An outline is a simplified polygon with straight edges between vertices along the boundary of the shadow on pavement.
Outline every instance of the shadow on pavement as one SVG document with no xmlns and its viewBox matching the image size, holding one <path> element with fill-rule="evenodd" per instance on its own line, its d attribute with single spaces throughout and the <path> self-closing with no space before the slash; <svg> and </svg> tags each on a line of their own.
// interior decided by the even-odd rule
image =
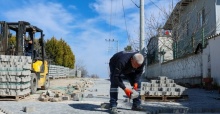
<svg viewBox="0 0 220 114">
<path fill-rule="evenodd" d="M 101 105 L 97 105 L 85 103 L 83 104 L 69 104 L 69 106 L 71 106 L 73 108 L 81 110 L 90 111 L 97 111 L 104 112 L 108 112 L 108 110 L 104 109 L 102 110 L 100 106 Z"/>
</svg>

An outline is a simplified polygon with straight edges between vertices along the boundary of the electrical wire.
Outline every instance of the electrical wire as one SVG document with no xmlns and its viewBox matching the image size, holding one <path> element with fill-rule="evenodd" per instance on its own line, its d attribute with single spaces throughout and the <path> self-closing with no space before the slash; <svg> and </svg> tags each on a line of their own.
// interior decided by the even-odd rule
<svg viewBox="0 0 220 114">
<path fill-rule="evenodd" d="M 112 0 L 111 0 L 111 4 L 110 13 L 110 22 L 109 26 L 110 30 L 110 40 L 112 36 L 112 27 L 111 29 L 112 25 Z"/>
<path fill-rule="evenodd" d="M 141 7 L 139 6 L 132 0 L 131 0 L 139 9 Z"/>
<path fill-rule="evenodd" d="M 158 6 L 151 0 L 149 1 L 154 4 L 158 9 L 162 11 L 165 15 L 170 16 Z"/>
<path fill-rule="evenodd" d="M 130 44 L 131 44 L 130 37 L 130 36 L 128 32 L 126 19 L 124 7 L 123 0 L 122 0 L 122 4 L 124 17 L 125 27 L 126 27 L 127 37 Z"/>
</svg>

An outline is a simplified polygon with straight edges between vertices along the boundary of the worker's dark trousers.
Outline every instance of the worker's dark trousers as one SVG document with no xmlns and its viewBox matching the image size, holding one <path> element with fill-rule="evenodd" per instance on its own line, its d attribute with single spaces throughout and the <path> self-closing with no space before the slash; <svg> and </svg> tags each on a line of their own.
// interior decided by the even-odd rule
<svg viewBox="0 0 220 114">
<path fill-rule="evenodd" d="M 111 81 L 110 90 L 110 109 L 111 107 L 115 107 L 117 106 L 118 94 L 118 86 L 115 82 L 114 78 L 111 74 L 110 77 L 110 83 Z M 134 83 L 135 75 L 133 74 L 128 74 L 130 75 L 126 75 L 126 77 L 129 81 L 132 87 L 133 87 Z M 140 94 L 139 97 L 134 99 L 133 100 L 133 106 L 139 106 L 141 103 L 140 98 Z M 140 80 L 138 83 L 138 90 L 140 90 Z M 121 77 L 120 79 L 119 77 L 120 81 L 122 81 Z M 138 91 L 139 93 L 141 92 L 139 91 Z"/>
</svg>

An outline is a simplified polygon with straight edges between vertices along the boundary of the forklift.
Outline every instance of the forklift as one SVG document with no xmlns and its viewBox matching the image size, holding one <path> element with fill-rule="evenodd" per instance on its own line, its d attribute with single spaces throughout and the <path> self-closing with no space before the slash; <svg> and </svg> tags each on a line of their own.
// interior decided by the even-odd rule
<svg viewBox="0 0 220 114">
<path fill-rule="evenodd" d="M 31 94 L 35 94 L 38 89 L 41 89 L 45 90 L 49 88 L 50 84 L 48 73 L 48 63 L 45 57 L 45 52 L 44 37 L 43 30 L 37 27 L 32 25 L 28 22 L 23 21 L 13 22 L 0 21 L 0 55 L 21 56 L 31 56 L 32 62 L 31 75 L 30 86 Z M 12 36 L 12 33 L 15 33 L 15 45 L 9 44 L 9 38 L 13 37 Z M 35 35 L 38 35 L 39 39 L 35 40 Z M 38 44 L 34 42 L 38 40 Z"/>
</svg>

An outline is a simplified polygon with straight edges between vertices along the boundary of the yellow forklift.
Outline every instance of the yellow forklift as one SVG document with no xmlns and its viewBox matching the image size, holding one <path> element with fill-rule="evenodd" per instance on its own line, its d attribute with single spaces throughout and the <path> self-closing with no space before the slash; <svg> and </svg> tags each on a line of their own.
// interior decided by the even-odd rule
<svg viewBox="0 0 220 114">
<path fill-rule="evenodd" d="M 0 55 L 21 56 L 31 56 L 32 62 L 31 74 L 30 87 L 31 93 L 34 94 L 39 88 L 42 89 L 48 89 L 50 85 L 49 77 L 47 76 L 48 72 L 48 63 L 46 59 L 45 58 L 45 52 L 44 37 L 43 30 L 37 27 L 32 25 L 28 22 L 22 21 L 14 22 L 10 22 L 0 21 Z M 13 36 L 15 37 L 15 45 L 9 44 L 9 39 Z M 38 38 L 40 39 L 36 40 L 35 39 L 36 34 Z M 11 35 L 14 33 L 15 35 Z M 37 41 L 38 43 L 34 42 Z"/>
</svg>

